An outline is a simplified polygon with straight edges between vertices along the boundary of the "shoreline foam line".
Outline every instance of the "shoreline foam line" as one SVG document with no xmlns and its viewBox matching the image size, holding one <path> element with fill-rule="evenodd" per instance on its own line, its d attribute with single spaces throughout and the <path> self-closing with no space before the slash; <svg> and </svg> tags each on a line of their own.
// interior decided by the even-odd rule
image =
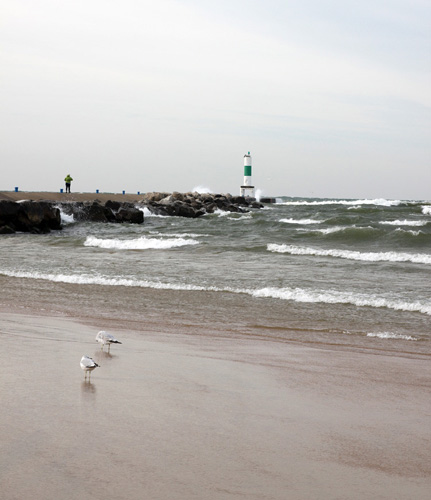
<svg viewBox="0 0 431 500">
<path fill-rule="evenodd" d="M 404 302 L 373 295 L 360 294 L 351 292 L 341 292 L 334 290 L 307 290 L 299 288 L 274 288 L 268 287 L 260 289 L 244 289 L 209 287 L 187 284 L 173 284 L 123 278 L 110 278 L 102 276 L 51 274 L 46 274 L 34 272 L 10 272 L 0 269 L 0 275 L 16 278 L 33 279 L 80 285 L 121 286 L 144 288 L 150 288 L 162 290 L 194 291 L 232 293 L 249 295 L 256 298 L 269 298 L 285 300 L 293 302 L 301 303 L 341 304 L 359 307 L 385 308 L 399 311 L 416 312 L 431 316 L 431 302 Z"/>
</svg>

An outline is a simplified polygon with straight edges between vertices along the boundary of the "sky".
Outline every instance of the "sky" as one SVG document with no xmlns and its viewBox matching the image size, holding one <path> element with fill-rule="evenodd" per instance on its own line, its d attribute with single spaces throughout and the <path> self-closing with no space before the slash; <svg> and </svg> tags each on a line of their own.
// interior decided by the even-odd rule
<svg viewBox="0 0 431 500">
<path fill-rule="evenodd" d="M 280 196 L 423 200 L 431 200 L 431 3 L 427 0 L 155 0 L 76 0 L 67 3 L 56 0 L 1 0 L 0 5 L 0 190 L 59 191 L 67 174 L 73 176 L 72 192 L 113 192 L 190 191 L 201 187 L 215 193 L 238 194 L 243 180 L 243 155 L 250 151 L 253 162 L 253 183 L 264 196 Z"/>
</svg>

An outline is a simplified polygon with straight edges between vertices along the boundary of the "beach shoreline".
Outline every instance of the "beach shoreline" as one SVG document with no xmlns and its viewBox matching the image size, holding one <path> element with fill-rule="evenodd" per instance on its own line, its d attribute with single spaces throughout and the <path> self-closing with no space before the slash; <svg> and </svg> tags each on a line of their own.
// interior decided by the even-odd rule
<svg viewBox="0 0 431 500">
<path fill-rule="evenodd" d="M 0 312 L 3 347 L 1 369 L 3 410 L 1 420 L 2 457 L 0 483 L 4 499 L 81 498 L 83 489 L 94 498 L 209 499 L 246 498 L 267 499 L 378 498 L 382 499 L 427 498 L 431 484 L 430 433 L 428 426 L 430 363 L 419 359 L 326 349 L 254 339 L 187 335 L 186 330 L 163 334 L 163 325 L 156 331 L 143 327 L 141 331 L 116 329 L 111 332 L 124 343 L 111 348 L 110 355 L 101 351 L 94 339 L 98 330 L 85 319 L 4 311 Z M 86 383 L 78 364 L 83 353 L 91 356 L 101 365 Z"/>
</svg>

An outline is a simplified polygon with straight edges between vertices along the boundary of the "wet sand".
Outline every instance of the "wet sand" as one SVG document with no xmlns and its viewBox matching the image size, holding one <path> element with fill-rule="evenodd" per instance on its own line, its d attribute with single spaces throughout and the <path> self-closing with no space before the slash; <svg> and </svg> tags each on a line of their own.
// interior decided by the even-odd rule
<svg viewBox="0 0 431 500">
<path fill-rule="evenodd" d="M 179 332 L 175 335 L 149 331 L 110 331 L 124 343 L 112 346 L 110 355 L 101 351 L 94 339 L 99 328 L 70 319 L 14 314 L 3 310 L 0 316 L 1 359 L 0 488 L 3 499 L 149 499 L 153 500 L 228 499 L 428 499 L 431 488 L 430 361 L 419 359 L 308 347 L 272 341 L 192 336 Z M 92 356 L 101 366 L 92 373 L 90 382 L 86 382 L 78 363 L 83 353 Z"/>
<path fill-rule="evenodd" d="M 0 200 L 19 201 L 25 200 L 38 201 L 71 201 L 75 202 L 96 201 L 103 203 L 109 200 L 113 201 L 136 202 L 143 200 L 143 194 L 140 195 L 128 193 L 123 194 L 121 193 L 74 193 L 46 192 L 4 191 L 0 191 Z"/>
</svg>

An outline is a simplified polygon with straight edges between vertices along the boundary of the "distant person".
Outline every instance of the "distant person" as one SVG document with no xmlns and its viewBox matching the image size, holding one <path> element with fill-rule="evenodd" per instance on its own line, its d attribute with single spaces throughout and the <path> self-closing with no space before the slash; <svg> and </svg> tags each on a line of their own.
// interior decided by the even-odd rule
<svg viewBox="0 0 431 500">
<path fill-rule="evenodd" d="M 71 181 L 73 181 L 73 180 L 69 173 L 65 178 L 66 193 L 70 193 L 70 189 Z"/>
</svg>

